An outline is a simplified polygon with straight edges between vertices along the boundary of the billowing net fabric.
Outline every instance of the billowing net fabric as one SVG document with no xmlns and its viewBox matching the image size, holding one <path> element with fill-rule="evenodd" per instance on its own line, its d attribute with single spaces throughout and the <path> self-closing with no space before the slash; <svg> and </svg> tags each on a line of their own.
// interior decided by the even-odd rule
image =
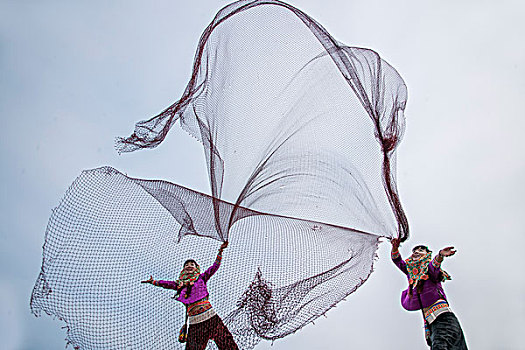
<svg viewBox="0 0 525 350">
<path fill-rule="evenodd" d="M 320 316 L 359 287 L 371 275 L 379 237 L 407 237 L 409 228 L 398 198 L 395 179 L 395 151 L 404 130 L 403 112 L 406 102 L 406 88 L 399 74 L 372 50 L 344 46 L 334 40 L 323 27 L 298 9 L 279 1 L 238 1 L 222 9 L 203 33 L 197 49 L 192 76 L 182 97 L 158 116 L 138 124 L 132 136 L 117 140 L 120 153 L 159 146 L 175 122 L 203 144 L 209 171 L 211 196 L 169 182 L 129 178 L 109 166 L 82 172 L 51 216 L 46 233 L 42 268 L 31 298 L 31 310 L 38 316 L 42 311 L 66 321 L 68 342 L 81 349 L 180 348 L 176 338 L 184 319 L 184 307 L 171 297 L 174 292 L 138 283 L 152 275 L 157 279 L 175 280 L 185 259 L 194 258 L 204 269 L 212 264 L 221 241 L 230 241 L 219 270 L 209 281 L 210 300 L 242 349 L 252 349 L 261 339 L 276 340 L 294 332 Z"/>
</svg>

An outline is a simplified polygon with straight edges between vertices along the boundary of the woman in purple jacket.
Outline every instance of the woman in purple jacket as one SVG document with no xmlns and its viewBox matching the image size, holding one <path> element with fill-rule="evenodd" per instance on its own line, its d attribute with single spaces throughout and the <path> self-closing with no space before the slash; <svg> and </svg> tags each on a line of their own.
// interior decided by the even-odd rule
<svg viewBox="0 0 525 350">
<path fill-rule="evenodd" d="M 193 260 L 187 260 L 184 264 L 178 280 L 172 281 L 154 280 L 150 275 L 150 279 L 141 282 L 150 284 L 168 289 L 173 289 L 177 291 L 176 298 L 185 305 L 189 324 L 186 348 L 188 350 L 197 350 L 205 349 L 209 340 L 213 339 L 219 350 L 234 350 L 238 349 L 233 337 L 220 318 L 212 307 L 208 299 L 209 295 L 206 284 L 209 279 L 218 269 L 221 262 L 223 250 L 228 246 L 228 242 L 224 242 L 221 246 L 214 264 L 201 274 L 199 265 Z"/>
<path fill-rule="evenodd" d="M 428 344 L 432 350 L 466 350 L 467 348 L 464 335 L 458 320 L 450 308 L 446 296 L 442 287 L 441 282 L 451 278 L 441 267 L 444 258 L 455 254 L 454 246 L 443 248 L 432 260 L 432 253 L 426 246 L 420 245 L 413 248 L 411 256 L 407 260 L 402 259 L 398 250 L 400 243 L 400 239 L 391 239 L 392 249 L 391 256 L 394 263 L 401 271 L 407 275 L 409 285 L 408 289 L 402 292 L 401 301 L 402 307 L 409 311 L 422 310 L 425 326 L 425 336 Z"/>
</svg>

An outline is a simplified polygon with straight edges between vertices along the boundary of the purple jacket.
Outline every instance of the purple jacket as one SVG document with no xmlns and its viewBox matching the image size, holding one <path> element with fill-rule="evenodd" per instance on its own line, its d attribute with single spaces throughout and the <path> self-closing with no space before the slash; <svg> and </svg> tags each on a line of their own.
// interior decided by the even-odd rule
<svg viewBox="0 0 525 350">
<path fill-rule="evenodd" d="M 420 292 L 421 305 L 416 291 L 414 289 L 412 297 L 409 296 L 408 289 L 402 292 L 401 299 L 401 304 L 406 310 L 413 311 L 421 309 L 421 306 L 425 308 L 431 305 L 439 299 L 447 300 L 441 284 L 440 274 L 441 270 L 440 264 L 435 257 L 428 265 L 428 271 L 429 279 L 418 282 L 423 284 L 423 288 L 421 294 Z M 396 252 L 392 254 L 392 259 L 395 264 L 401 271 L 407 275 L 407 280 L 409 277 L 405 261 L 401 258 L 400 253 Z"/>
<path fill-rule="evenodd" d="M 200 274 L 198 278 L 195 282 L 192 288 L 189 298 L 184 298 L 187 287 L 183 288 L 177 300 L 181 302 L 186 305 L 193 303 L 202 299 L 209 295 L 206 284 L 209 279 L 218 269 L 220 265 L 221 261 L 221 255 L 219 254 L 213 265 L 206 270 L 205 272 Z M 162 287 L 168 289 L 177 289 L 177 285 L 176 281 L 168 281 L 160 280 L 158 281 L 154 281 L 154 285 Z"/>
</svg>

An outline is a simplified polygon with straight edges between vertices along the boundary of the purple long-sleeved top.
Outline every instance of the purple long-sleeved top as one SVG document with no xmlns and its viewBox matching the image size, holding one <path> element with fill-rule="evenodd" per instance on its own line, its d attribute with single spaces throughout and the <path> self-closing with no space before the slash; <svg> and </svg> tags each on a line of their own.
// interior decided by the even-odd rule
<svg viewBox="0 0 525 350">
<path fill-rule="evenodd" d="M 440 265 L 441 263 L 437 261 L 437 256 L 428 264 L 428 271 L 429 279 L 420 281 L 419 283 L 423 283 L 423 287 L 420 294 L 421 304 L 417 295 L 417 291 L 414 290 L 411 298 L 408 292 L 408 288 L 402 292 L 401 301 L 402 306 L 407 310 L 412 311 L 421 309 L 421 306 L 425 308 L 433 304 L 439 299 L 447 300 L 441 284 L 440 275 L 441 269 Z M 401 271 L 407 275 L 407 279 L 410 279 L 405 261 L 400 256 L 399 252 L 392 252 L 392 260 L 394 263 Z"/>
<path fill-rule="evenodd" d="M 207 269 L 204 273 L 200 274 L 198 278 L 195 282 L 192 288 L 189 298 L 185 298 L 185 294 L 187 287 L 183 288 L 177 300 L 181 302 L 186 305 L 191 304 L 200 300 L 208 296 L 209 294 L 207 287 L 207 282 L 212 275 L 217 271 L 220 265 L 221 261 L 221 254 L 219 253 L 213 265 Z M 154 285 L 162 287 L 168 289 L 177 289 L 177 285 L 176 281 L 168 281 L 160 280 L 158 281 L 154 281 Z"/>
</svg>

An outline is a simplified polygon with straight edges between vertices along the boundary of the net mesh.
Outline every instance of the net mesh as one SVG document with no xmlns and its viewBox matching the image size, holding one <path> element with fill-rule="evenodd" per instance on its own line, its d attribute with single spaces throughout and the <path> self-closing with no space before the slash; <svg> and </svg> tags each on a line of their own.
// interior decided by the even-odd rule
<svg viewBox="0 0 525 350">
<path fill-rule="evenodd" d="M 131 137 L 118 139 L 117 148 L 121 153 L 158 146 L 176 122 L 203 144 L 209 171 L 211 196 L 169 182 L 129 178 L 109 166 L 83 172 L 73 183 L 51 217 L 46 231 L 42 267 L 31 297 L 31 310 L 38 316 L 42 311 L 66 321 L 68 343 L 81 349 L 163 348 L 181 348 L 176 336 L 184 320 L 184 308 L 170 296 L 174 292 L 138 283 L 152 274 L 156 279 L 177 279 L 181 264 L 188 258 L 196 259 L 204 269 L 213 263 L 220 241 L 230 241 L 219 270 L 209 281 L 210 300 L 242 349 L 252 349 L 261 339 L 276 340 L 294 332 L 321 315 L 359 287 L 371 275 L 379 237 L 408 237 L 408 225 L 397 195 L 395 176 L 395 151 L 403 132 L 406 88 L 399 74 L 372 50 L 345 46 L 335 41 L 322 26 L 296 8 L 279 1 L 238 1 L 222 9 L 203 33 L 198 46 L 191 78 L 182 97 L 158 116 L 138 123 Z"/>
</svg>

